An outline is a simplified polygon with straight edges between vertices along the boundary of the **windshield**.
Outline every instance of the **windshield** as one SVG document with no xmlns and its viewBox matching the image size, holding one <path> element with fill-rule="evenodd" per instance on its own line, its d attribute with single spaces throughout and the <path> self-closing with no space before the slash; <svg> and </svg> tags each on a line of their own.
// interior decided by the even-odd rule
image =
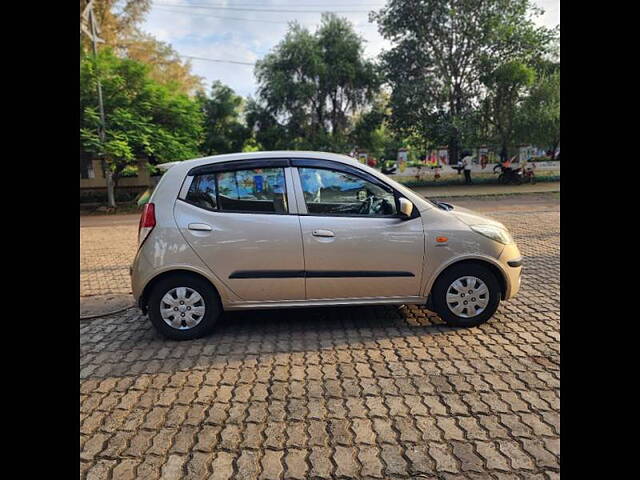
<svg viewBox="0 0 640 480">
<path fill-rule="evenodd" d="M 405 186 L 397 182 L 386 175 L 382 174 L 387 182 L 395 189 L 409 198 L 417 197 L 421 200 L 425 201 L 435 207 L 442 208 L 437 201 L 435 201 L 427 197 L 422 196 Z"/>
</svg>

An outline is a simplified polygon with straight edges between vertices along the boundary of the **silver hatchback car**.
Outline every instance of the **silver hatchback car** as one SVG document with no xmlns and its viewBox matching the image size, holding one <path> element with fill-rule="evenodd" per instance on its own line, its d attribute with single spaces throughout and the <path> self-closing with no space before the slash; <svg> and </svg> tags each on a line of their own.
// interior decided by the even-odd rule
<svg viewBox="0 0 640 480">
<path fill-rule="evenodd" d="M 490 319 L 501 301 L 513 297 L 519 290 L 522 258 L 510 234 L 501 223 L 459 207 L 425 199 L 381 173 L 346 156 L 319 152 L 278 151 L 221 155 L 169 164 L 142 213 L 139 230 L 139 248 L 131 269 L 133 296 L 159 332 L 172 339 L 194 339 L 211 332 L 223 310 L 374 304 L 422 304 L 438 313 L 451 326 L 476 326 Z"/>
</svg>

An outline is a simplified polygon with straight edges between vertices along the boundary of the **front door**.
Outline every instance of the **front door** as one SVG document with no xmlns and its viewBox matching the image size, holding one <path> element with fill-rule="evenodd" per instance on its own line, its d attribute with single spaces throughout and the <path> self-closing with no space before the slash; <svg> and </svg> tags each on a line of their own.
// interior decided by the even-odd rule
<svg viewBox="0 0 640 480">
<path fill-rule="evenodd" d="M 408 220 L 399 218 L 394 192 L 387 186 L 373 178 L 366 179 L 355 171 L 343 171 L 339 166 L 333 167 L 306 166 L 320 163 L 293 160 L 299 176 L 296 180 L 298 196 L 302 195 L 306 209 L 300 216 L 304 249 L 306 277 L 306 299 L 319 299 L 405 297 L 419 295 L 422 268 L 424 254 L 424 235 L 422 222 L 419 217 Z"/>
<path fill-rule="evenodd" d="M 213 164 L 212 168 L 187 178 L 190 184 L 184 188 L 174 210 L 176 220 L 183 236 L 204 262 L 227 287 L 243 300 L 250 301 L 303 300 L 305 296 L 304 277 L 304 263 L 299 221 L 297 216 L 289 213 L 296 208 L 286 184 L 292 185 L 285 173 L 286 168 L 273 161 L 261 168 L 259 161 L 253 163 L 251 168 L 238 169 L 243 165 L 239 162 L 229 163 L 226 169 L 223 164 Z"/>
</svg>

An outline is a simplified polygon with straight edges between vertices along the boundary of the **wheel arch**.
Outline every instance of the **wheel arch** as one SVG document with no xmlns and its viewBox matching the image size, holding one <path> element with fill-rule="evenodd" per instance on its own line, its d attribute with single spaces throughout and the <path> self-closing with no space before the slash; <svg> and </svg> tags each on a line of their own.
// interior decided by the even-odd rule
<svg viewBox="0 0 640 480">
<path fill-rule="evenodd" d="M 221 290 L 205 275 L 197 271 L 186 268 L 174 268 L 172 269 L 166 270 L 159 273 L 150 279 L 146 284 L 138 300 L 138 304 L 145 315 L 147 313 L 149 296 L 155 285 L 161 280 L 178 274 L 191 276 L 207 282 L 212 287 L 219 297 L 222 306 Z"/>
<path fill-rule="evenodd" d="M 431 292 L 438 279 L 447 271 L 455 266 L 464 265 L 478 265 L 489 269 L 495 276 L 499 284 L 501 291 L 501 298 L 502 300 L 506 299 L 508 286 L 506 274 L 498 264 L 486 258 L 473 257 L 471 258 L 465 258 L 452 261 L 444 266 L 432 276 L 429 282 L 426 286 L 425 292 L 429 298 L 428 303 L 431 303 Z"/>
</svg>

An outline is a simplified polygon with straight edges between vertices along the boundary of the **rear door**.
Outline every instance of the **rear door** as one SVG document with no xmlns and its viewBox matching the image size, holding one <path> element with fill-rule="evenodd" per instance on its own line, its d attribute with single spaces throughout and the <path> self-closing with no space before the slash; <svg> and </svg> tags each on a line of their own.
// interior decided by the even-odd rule
<svg viewBox="0 0 640 480">
<path fill-rule="evenodd" d="M 270 160 L 265 160 L 219 163 L 193 169 L 186 179 L 174 209 L 177 224 L 187 242 L 214 273 L 227 287 L 244 300 L 252 301 L 300 300 L 305 298 L 304 273 L 304 263 L 299 222 L 292 190 L 291 175 L 287 160 Z"/>
<path fill-rule="evenodd" d="M 377 179 L 358 169 L 341 163 L 318 160 L 292 160 L 292 165 L 296 167 L 294 178 L 299 205 L 306 269 L 306 285 L 307 299 L 376 298 L 419 296 L 419 292 L 424 254 L 424 234 L 421 218 L 403 219 L 398 215 L 396 196 L 392 189 Z"/>
</svg>

